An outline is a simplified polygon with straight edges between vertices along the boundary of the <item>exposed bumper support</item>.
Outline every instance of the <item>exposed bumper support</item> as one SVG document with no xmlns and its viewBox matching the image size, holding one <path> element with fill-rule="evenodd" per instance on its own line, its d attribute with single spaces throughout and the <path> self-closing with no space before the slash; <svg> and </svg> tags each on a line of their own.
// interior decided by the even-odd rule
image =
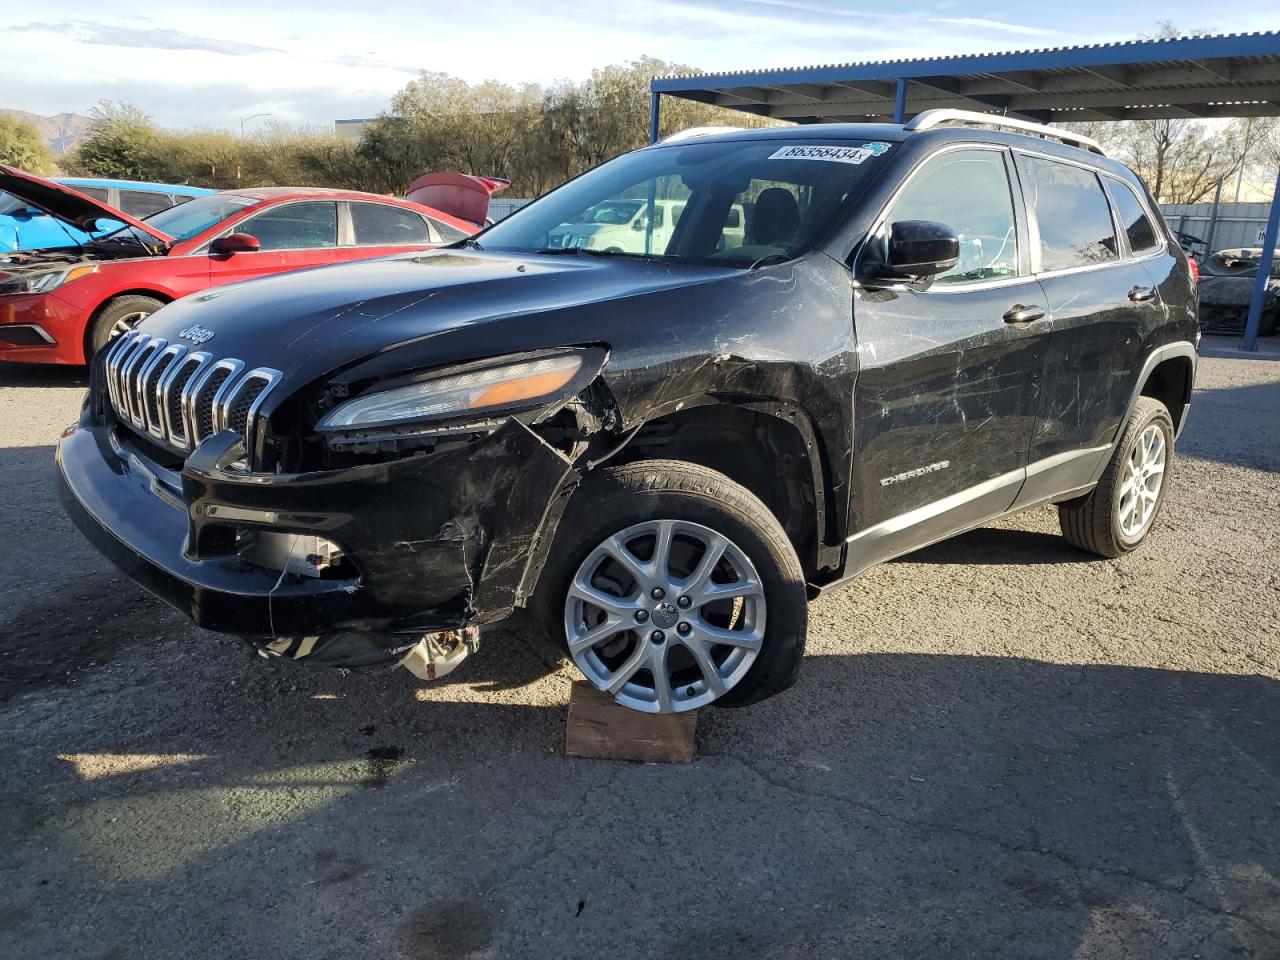
<svg viewBox="0 0 1280 960">
<path fill-rule="evenodd" d="M 550 508 L 576 480 L 570 461 L 520 423 L 512 420 L 489 437 L 445 451 L 347 469 L 295 475 L 249 475 L 221 469 L 220 444 L 233 440 L 233 434 L 217 435 L 189 458 L 181 476 L 182 497 L 165 487 L 132 456 L 121 456 L 110 443 L 113 427 L 91 424 L 88 418 L 62 436 L 57 453 L 62 500 L 84 534 L 131 578 L 208 629 L 264 637 L 294 637 L 342 632 L 384 635 L 388 660 L 425 633 L 499 621 L 524 599 L 538 542 L 553 535 L 555 515 Z M 238 547 L 246 530 L 323 537 L 339 546 L 348 565 L 331 577 L 304 576 L 249 561 L 260 556 Z"/>
</svg>

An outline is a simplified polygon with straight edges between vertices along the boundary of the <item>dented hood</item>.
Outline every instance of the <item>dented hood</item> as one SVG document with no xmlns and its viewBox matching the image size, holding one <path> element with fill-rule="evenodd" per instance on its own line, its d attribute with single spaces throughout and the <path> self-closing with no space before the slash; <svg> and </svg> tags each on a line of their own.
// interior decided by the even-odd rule
<svg viewBox="0 0 1280 960">
<path fill-rule="evenodd" d="M 660 264 L 599 258 L 537 255 L 525 256 L 452 249 L 299 271 L 221 287 L 174 302 L 146 319 L 138 329 L 149 335 L 211 353 L 282 371 L 294 387 L 358 361 L 412 347 L 399 356 L 444 357 L 444 347 L 433 349 L 434 338 L 469 329 L 468 349 L 475 358 L 493 355 L 496 330 L 505 323 L 522 330 L 526 318 L 609 301 L 613 310 L 618 300 L 740 275 L 742 271 L 717 267 L 669 267 Z M 600 336 L 600 323 L 581 330 L 566 322 L 559 343 L 526 342 L 520 350 L 594 341 Z M 386 355 L 387 366 L 394 368 L 397 361 Z"/>
<path fill-rule="evenodd" d="M 5 192 L 86 233 L 94 231 L 96 220 L 111 219 L 137 228 L 164 244 L 173 243 L 174 237 L 153 228 L 123 212 L 63 184 L 27 173 L 11 166 L 0 165 L 0 190 Z"/>
</svg>

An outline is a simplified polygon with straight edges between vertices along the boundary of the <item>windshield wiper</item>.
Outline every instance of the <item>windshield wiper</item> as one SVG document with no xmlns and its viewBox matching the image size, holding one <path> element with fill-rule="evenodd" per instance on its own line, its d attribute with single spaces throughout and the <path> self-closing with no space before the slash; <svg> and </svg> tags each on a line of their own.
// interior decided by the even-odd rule
<svg viewBox="0 0 1280 960">
<path fill-rule="evenodd" d="M 639 260 L 650 262 L 664 262 L 664 258 L 657 255 L 646 254 L 623 251 L 577 247 L 566 247 L 562 248 L 544 248 L 533 251 L 535 254 L 546 255 L 583 255 L 604 258 L 619 258 Z"/>
<path fill-rule="evenodd" d="M 460 242 L 458 246 L 462 249 L 467 249 L 482 250 L 484 249 L 481 243 L 473 237 L 468 237 Z"/>
</svg>

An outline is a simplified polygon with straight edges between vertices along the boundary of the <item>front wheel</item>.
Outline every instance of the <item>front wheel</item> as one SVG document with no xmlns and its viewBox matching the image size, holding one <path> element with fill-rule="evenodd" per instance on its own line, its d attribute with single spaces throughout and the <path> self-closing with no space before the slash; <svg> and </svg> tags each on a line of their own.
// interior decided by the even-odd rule
<svg viewBox="0 0 1280 960">
<path fill-rule="evenodd" d="M 534 599 L 535 613 L 549 629 L 556 628 L 570 656 L 589 682 L 629 708 L 652 713 L 684 712 L 712 704 L 740 707 L 783 691 L 795 681 L 803 653 L 807 618 L 807 599 L 803 573 L 793 547 L 775 517 L 758 498 L 720 473 L 684 462 L 652 460 L 606 469 L 584 482 L 569 505 Z"/>
<path fill-rule="evenodd" d="M 115 298 L 107 303 L 96 316 L 89 336 L 90 359 L 113 338 L 132 329 L 141 321 L 164 305 L 162 301 L 152 297 L 140 295 L 128 295 Z"/>
<path fill-rule="evenodd" d="M 1058 505 L 1062 535 L 1073 545 L 1105 557 L 1117 557 L 1136 549 L 1147 536 L 1160 510 L 1169 482 L 1173 460 L 1174 428 L 1169 411 L 1159 400 L 1142 396 L 1127 421 L 1108 465 L 1094 490 L 1087 496 Z"/>
</svg>

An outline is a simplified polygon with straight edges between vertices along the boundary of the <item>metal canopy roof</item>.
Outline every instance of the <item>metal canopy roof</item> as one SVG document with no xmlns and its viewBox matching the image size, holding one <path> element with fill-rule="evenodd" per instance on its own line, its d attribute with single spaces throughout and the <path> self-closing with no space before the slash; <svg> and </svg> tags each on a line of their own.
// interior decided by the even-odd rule
<svg viewBox="0 0 1280 960">
<path fill-rule="evenodd" d="M 1117 43 L 972 55 L 662 77 L 652 81 L 652 93 L 670 95 L 766 117 L 804 123 L 836 121 L 903 121 L 927 109 L 952 108 L 996 112 L 1041 123 L 1095 120 L 1280 116 L 1280 31 Z"/>
</svg>

